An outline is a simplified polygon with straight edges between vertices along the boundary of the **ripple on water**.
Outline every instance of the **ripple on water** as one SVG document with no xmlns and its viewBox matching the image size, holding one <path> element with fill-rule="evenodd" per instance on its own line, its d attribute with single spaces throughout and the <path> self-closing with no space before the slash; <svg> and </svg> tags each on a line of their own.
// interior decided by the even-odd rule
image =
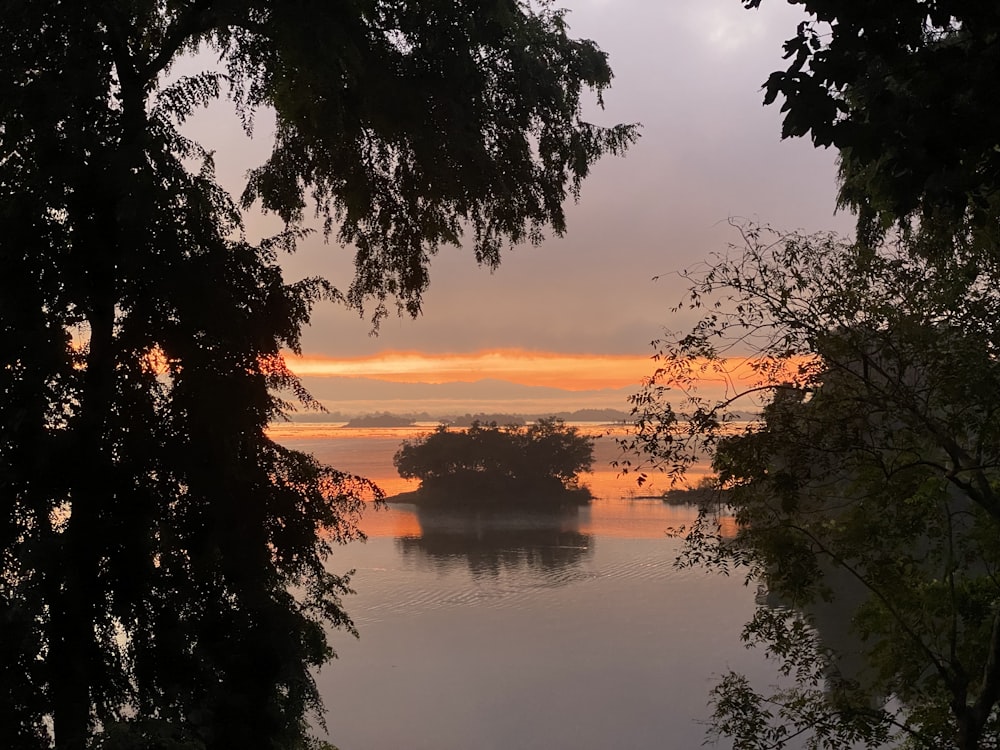
<svg viewBox="0 0 1000 750">
<path fill-rule="evenodd" d="M 598 545 L 593 541 L 588 546 L 539 548 L 527 552 L 523 549 L 491 549 L 487 555 L 478 553 L 437 555 L 415 548 L 404 554 L 397 538 L 396 558 L 399 566 L 359 566 L 351 585 L 360 593 L 347 604 L 352 616 L 358 625 L 449 608 L 519 609 L 536 607 L 559 590 L 601 585 L 617 589 L 628 589 L 630 584 L 642 585 L 662 583 L 666 592 L 669 585 L 705 575 L 702 570 L 680 569 L 675 566 L 677 544 L 671 539 L 653 543 L 647 540 L 630 544 L 625 540 L 601 540 L 601 544 L 613 546 L 612 554 L 596 555 Z M 574 554 L 568 558 L 558 556 L 566 551 Z M 590 595 L 581 589 L 578 595 Z"/>
</svg>

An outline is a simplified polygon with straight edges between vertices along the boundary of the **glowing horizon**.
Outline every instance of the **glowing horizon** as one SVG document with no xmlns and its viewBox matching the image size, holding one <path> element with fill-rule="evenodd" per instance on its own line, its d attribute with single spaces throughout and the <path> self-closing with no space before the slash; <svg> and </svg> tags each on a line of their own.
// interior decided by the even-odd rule
<svg viewBox="0 0 1000 750">
<path fill-rule="evenodd" d="M 570 391 L 613 389 L 639 385 L 656 367 L 650 356 L 543 352 L 513 349 L 459 353 L 427 353 L 412 351 L 387 351 L 371 356 L 347 358 L 326 357 L 321 355 L 285 356 L 289 369 L 300 377 L 330 377 L 369 378 L 400 383 L 428 383 L 475 382 L 491 378 L 524 385 L 555 387 Z"/>
<path fill-rule="evenodd" d="M 286 356 L 287 367 L 298 377 L 372 379 L 395 383 L 443 384 L 461 382 L 468 383 L 491 379 L 522 385 L 552 387 L 571 392 L 626 388 L 643 384 L 663 362 L 654 360 L 651 356 L 545 352 L 515 349 L 502 349 L 460 353 L 431 353 L 389 350 L 370 356 L 339 358 L 320 355 Z M 728 390 L 758 383 L 764 378 L 776 383 L 783 368 L 791 380 L 793 369 L 806 360 L 797 357 L 777 367 L 767 378 L 751 365 L 751 360 L 744 357 L 732 357 L 712 362 L 704 361 L 690 362 L 686 368 L 691 381 L 703 388 Z"/>
</svg>

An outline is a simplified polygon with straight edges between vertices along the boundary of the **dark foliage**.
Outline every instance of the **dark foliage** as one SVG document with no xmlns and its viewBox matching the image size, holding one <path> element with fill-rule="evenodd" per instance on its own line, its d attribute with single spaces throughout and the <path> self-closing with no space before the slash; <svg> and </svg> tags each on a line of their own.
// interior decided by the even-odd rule
<svg viewBox="0 0 1000 750">
<path fill-rule="evenodd" d="M 306 200 L 314 200 L 331 233 L 357 250 L 357 275 L 345 296 L 354 305 L 396 297 L 405 309 L 417 310 L 431 254 L 469 226 L 478 259 L 494 265 L 504 243 L 538 238 L 544 225 L 563 231 L 562 204 L 600 154 L 621 149 L 635 136 L 631 127 L 601 129 L 579 119 L 582 89 L 603 89 L 612 77 L 604 56 L 591 42 L 570 39 L 561 14 L 511 1 L 434 3 L 205 0 L 67 2 L 12 0 L 0 12 L 0 523 L 0 737 L 6 747 L 81 750 L 86 747 L 295 748 L 309 747 L 307 713 L 321 708 L 310 671 L 332 657 L 324 627 L 352 627 L 340 604 L 349 580 L 325 568 L 331 546 L 358 536 L 356 520 L 367 485 L 269 441 L 264 428 L 287 409 L 277 390 L 310 400 L 281 358 L 282 350 L 295 351 L 314 302 L 344 297 L 323 279 L 284 282 L 276 257 L 302 237 Z M 259 201 L 287 221 L 286 232 L 256 245 L 244 240 L 239 207 L 215 182 L 211 155 L 180 133 L 185 118 L 226 91 L 249 129 L 258 108 L 274 108 L 278 132 L 271 157 L 252 174 L 243 205 Z M 226 74 L 208 72 L 166 82 L 171 63 L 199 47 L 216 53 Z"/>
<path fill-rule="evenodd" d="M 890 225 L 908 216 L 953 226 L 969 222 L 996 235 L 1000 203 L 1000 4 L 962 0 L 894 0 L 890 2 L 854 2 L 850 0 L 794 0 L 810 17 L 784 45 L 789 68 L 773 73 L 765 84 L 765 103 L 782 99 L 784 137 L 809 135 L 817 146 L 834 146 L 841 152 L 842 202 L 858 210 L 862 229 L 872 230 L 872 224 Z M 746 7 L 757 7 L 761 0 L 743 0 Z"/>
<path fill-rule="evenodd" d="M 903 241 L 872 250 L 828 235 L 804 236 L 744 227 L 745 245 L 688 277 L 692 285 L 683 307 L 706 310 L 691 332 L 661 342 L 660 367 L 634 401 L 637 430 L 629 446 L 644 451 L 650 464 L 679 476 L 698 459 L 711 455 L 728 508 L 702 506 L 698 522 L 684 531 L 686 544 L 681 564 L 704 564 L 764 583 L 782 607 L 761 607 L 744 631 L 746 640 L 767 650 L 787 678 L 783 687 L 762 692 L 740 675 L 728 674 L 714 690 L 714 729 L 742 749 L 884 747 L 982 749 L 995 747 L 1000 731 L 1000 436 L 998 341 L 1000 299 L 991 267 L 968 268 L 960 252 L 941 265 L 922 259 Z M 698 393 L 707 376 L 731 384 L 726 396 L 711 399 Z M 720 515 L 736 516 L 737 537 L 723 537 Z M 756 401 L 763 409 L 750 421 L 738 415 Z M 733 377 L 734 360 L 744 368 L 742 377 Z M 733 349 L 751 354 L 728 360 Z"/>
<path fill-rule="evenodd" d="M 576 489 L 578 474 L 591 468 L 593 460 L 593 439 L 579 434 L 576 428 L 566 426 L 560 419 L 542 419 L 528 427 L 487 425 L 476 422 L 466 431 L 453 431 L 443 424 L 431 435 L 404 443 L 394 457 L 394 464 L 402 477 L 420 479 L 422 496 L 462 502 L 501 498 L 507 501 L 557 499 L 565 497 L 568 489 Z"/>
</svg>

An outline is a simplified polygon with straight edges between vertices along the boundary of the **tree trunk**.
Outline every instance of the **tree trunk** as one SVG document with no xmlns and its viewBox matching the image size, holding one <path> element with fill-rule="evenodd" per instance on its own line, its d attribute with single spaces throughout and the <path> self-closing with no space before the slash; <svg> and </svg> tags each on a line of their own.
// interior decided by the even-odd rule
<svg viewBox="0 0 1000 750">
<path fill-rule="evenodd" d="M 74 428 L 75 461 L 67 470 L 72 471 L 69 519 L 61 535 L 59 567 L 53 570 L 54 579 L 61 584 L 53 597 L 50 682 L 52 693 L 53 726 L 57 750 L 85 750 L 91 736 L 93 707 L 103 682 L 100 646 L 97 639 L 98 604 L 103 598 L 100 582 L 100 564 L 105 538 L 102 519 L 113 470 L 109 446 L 108 419 L 113 403 L 115 370 L 114 331 L 116 293 L 113 198 L 102 189 L 99 177 L 80 185 L 81 201 L 86 207 L 74 251 L 85 254 L 86 277 L 81 295 L 90 329 L 90 342 Z"/>
</svg>

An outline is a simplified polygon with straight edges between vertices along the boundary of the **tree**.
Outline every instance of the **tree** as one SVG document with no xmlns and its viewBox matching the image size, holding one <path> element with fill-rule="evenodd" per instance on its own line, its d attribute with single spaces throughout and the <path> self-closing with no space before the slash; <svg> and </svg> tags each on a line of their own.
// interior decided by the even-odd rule
<svg viewBox="0 0 1000 750">
<path fill-rule="evenodd" d="M 568 488 L 576 489 L 579 472 L 590 471 L 593 461 L 593 439 L 580 434 L 577 428 L 568 426 L 556 418 L 541 419 L 527 427 L 513 425 L 501 427 L 476 421 L 465 431 L 455 432 L 443 424 L 432 433 L 417 439 L 405 441 L 392 459 L 401 477 L 421 480 L 421 491 L 435 498 L 472 500 L 502 498 L 508 501 L 520 499 L 561 499 Z"/>
<path fill-rule="evenodd" d="M 562 205 L 601 154 L 622 151 L 636 135 L 631 127 L 600 128 L 581 120 L 581 94 L 606 87 L 612 77 L 604 55 L 592 42 L 569 38 L 563 14 L 514 0 L 445 3 L 192 0 L 77 3 L 13 0 L 0 17 L 0 426 L 0 678 L 4 705 L 0 734 L 10 746 L 81 750 L 86 747 L 154 746 L 299 748 L 308 745 L 308 711 L 319 717 L 320 703 L 310 671 L 332 657 L 323 626 L 354 628 L 340 604 L 349 582 L 323 564 L 333 544 L 359 536 L 356 521 L 366 484 L 269 441 L 264 428 L 289 408 L 279 390 L 311 403 L 280 357 L 284 348 L 296 351 L 313 303 L 340 298 L 357 307 L 374 298 L 376 320 L 391 297 L 412 314 L 418 309 L 430 258 L 441 244 L 458 244 L 466 227 L 478 260 L 495 265 L 503 245 L 565 230 Z M 239 205 L 215 183 L 211 154 L 182 135 L 185 118 L 226 91 L 250 133 L 256 111 L 273 108 L 277 124 L 272 154 L 251 176 Z M 277 259 L 304 235 L 309 201 L 314 203 L 329 235 L 356 248 L 356 277 L 344 294 L 321 278 L 285 283 Z M 240 209 L 257 204 L 285 219 L 284 232 L 254 245 L 243 236 Z M 221 69 L 169 80 L 171 64 L 198 48 L 216 53 Z"/>
<path fill-rule="evenodd" d="M 910 748 L 993 748 L 1000 737 L 1000 543 L 1000 420 L 995 395 L 1000 389 L 997 353 L 1000 304 L 992 269 L 979 268 L 959 254 L 940 264 L 920 259 L 903 238 L 877 249 L 843 242 L 831 236 L 785 235 L 745 226 L 745 246 L 695 274 L 685 306 L 707 310 L 692 332 L 663 342 L 660 368 L 634 402 L 638 431 L 631 447 L 645 450 L 649 462 L 679 474 L 707 451 L 740 529 L 735 541 L 721 538 L 717 510 L 707 506 L 687 534 L 684 561 L 740 570 L 792 608 L 761 607 L 744 634 L 776 657 L 790 683 L 774 693 L 760 694 L 741 676 L 728 674 L 714 691 L 716 731 L 733 736 L 737 748 L 781 748 L 793 740 L 824 748 L 876 747 L 892 740 Z M 704 374 L 726 375 L 734 365 L 727 355 L 746 354 L 754 377 L 737 381 L 723 398 L 705 398 L 696 389 Z M 761 416 L 742 424 L 742 414 L 756 397 Z"/>
<path fill-rule="evenodd" d="M 746 252 L 720 259 L 692 282 L 690 305 L 710 310 L 690 334 L 669 339 L 661 352 L 663 365 L 634 403 L 641 428 L 633 445 L 648 450 L 649 462 L 678 475 L 708 451 L 742 529 L 735 543 L 723 542 L 707 509 L 688 534 L 687 561 L 743 567 L 801 612 L 761 608 L 745 633 L 776 656 L 793 687 L 764 697 L 739 675 L 727 675 L 715 692 L 717 729 L 745 748 L 781 747 L 804 736 L 809 747 L 877 746 L 892 740 L 914 747 L 994 747 L 997 743 L 997 658 L 1000 630 L 995 587 L 998 433 L 993 403 L 998 386 L 996 360 L 998 200 L 996 76 L 1000 12 L 991 4 L 905 0 L 887 4 L 794 0 L 809 16 L 785 45 L 788 68 L 772 74 L 765 85 L 767 105 L 782 97 L 783 137 L 811 136 L 815 145 L 839 149 L 841 205 L 858 211 L 858 243 L 847 244 L 830 237 L 772 236 L 753 227 L 745 232 Z M 691 391 L 705 371 L 727 377 L 722 354 L 729 347 L 749 355 L 757 379 L 713 403 Z M 734 433 L 732 405 L 756 395 L 762 411 L 743 432 Z M 862 640 L 854 656 L 835 647 L 830 633 L 849 631 Z M 677 389 L 690 395 L 683 412 L 675 412 L 667 400 Z"/>
<path fill-rule="evenodd" d="M 827 0 L 794 0 L 808 16 L 784 46 L 788 68 L 771 74 L 765 85 L 765 104 L 782 97 L 783 137 L 810 136 L 815 145 L 839 149 L 842 203 L 859 211 L 859 222 L 866 234 L 909 217 L 922 218 L 924 225 L 937 228 L 943 223 L 952 228 L 968 224 L 996 239 L 1000 182 L 1000 108 L 996 103 L 1000 88 L 996 73 L 1000 66 L 1000 12 L 995 3 L 954 0 L 899 0 L 877 3 L 839 2 Z M 743 0 L 746 7 L 756 8 L 761 0 Z"/>
</svg>

